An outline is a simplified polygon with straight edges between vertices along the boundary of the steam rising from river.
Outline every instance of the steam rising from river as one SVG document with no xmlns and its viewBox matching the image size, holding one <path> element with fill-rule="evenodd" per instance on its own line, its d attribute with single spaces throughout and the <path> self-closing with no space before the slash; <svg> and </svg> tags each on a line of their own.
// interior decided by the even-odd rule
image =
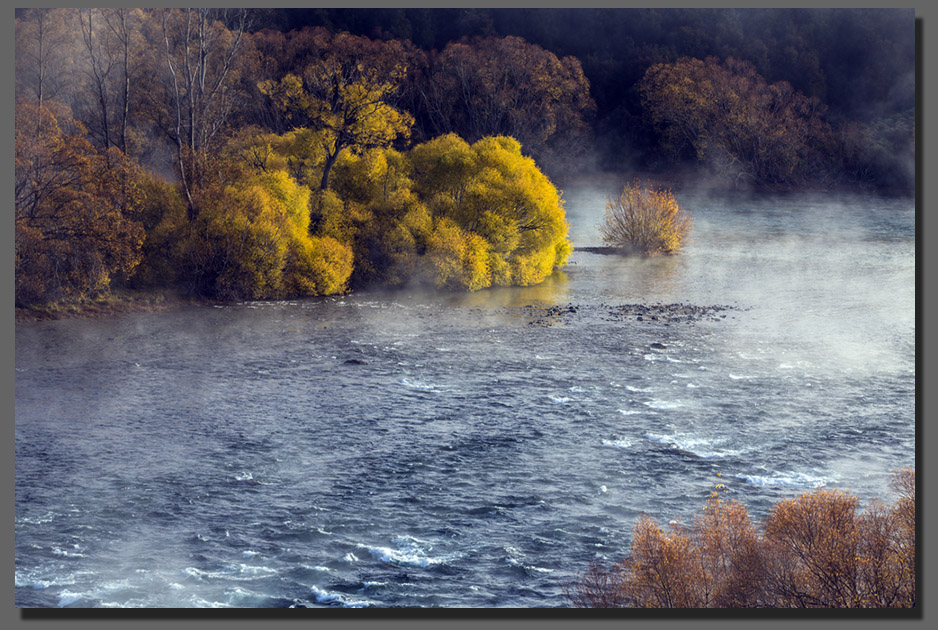
<svg viewBox="0 0 938 630">
<path fill-rule="evenodd" d="M 677 198 L 696 218 L 692 243 L 681 256 L 654 259 L 622 258 L 575 251 L 565 271 L 537 287 L 445 294 L 418 291 L 357 293 L 344 297 L 231 305 L 16 327 L 16 601 L 18 606 L 563 606 L 563 585 L 595 558 L 614 560 L 627 550 L 632 522 L 643 511 L 661 520 L 686 519 L 700 508 L 717 474 L 758 519 L 775 500 L 823 485 L 848 488 L 865 498 L 888 497 L 889 474 L 914 460 L 914 221 L 911 201 L 791 197 L 723 199 L 688 195 Z M 605 191 L 571 188 L 565 195 L 574 246 L 597 245 Z M 611 307 L 662 302 L 735 307 L 689 323 L 643 319 Z"/>
</svg>

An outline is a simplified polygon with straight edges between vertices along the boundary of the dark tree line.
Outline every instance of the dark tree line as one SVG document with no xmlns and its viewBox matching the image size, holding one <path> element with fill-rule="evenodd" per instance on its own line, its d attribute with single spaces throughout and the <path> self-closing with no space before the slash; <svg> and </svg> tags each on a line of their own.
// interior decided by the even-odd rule
<svg viewBox="0 0 938 630">
<path fill-rule="evenodd" d="M 645 168 L 660 164 L 659 137 L 646 118 L 638 86 L 648 68 L 657 63 L 674 63 L 683 58 L 730 58 L 748 62 L 768 84 L 784 82 L 808 98 L 816 98 L 827 106 L 825 117 L 835 130 L 830 159 L 842 166 L 840 177 L 878 189 L 908 190 L 914 185 L 911 166 L 915 88 L 914 11 L 887 9 L 420 9 L 298 9 L 265 11 L 256 16 L 258 25 L 285 30 L 314 26 L 347 31 L 378 39 L 406 39 L 422 50 L 439 50 L 464 38 L 519 36 L 561 57 L 578 58 L 596 107 L 592 125 L 601 168 Z"/>
</svg>

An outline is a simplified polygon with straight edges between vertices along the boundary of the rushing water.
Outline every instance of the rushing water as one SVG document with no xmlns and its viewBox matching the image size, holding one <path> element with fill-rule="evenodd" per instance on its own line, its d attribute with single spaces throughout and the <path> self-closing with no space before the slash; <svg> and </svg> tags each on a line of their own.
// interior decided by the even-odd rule
<svg viewBox="0 0 938 630">
<path fill-rule="evenodd" d="M 17 325 L 15 370 L 15 604 L 20 607 L 159 606 L 561 606 L 564 585 L 595 557 L 612 561 L 625 553 L 636 516 L 688 520 L 699 510 L 717 477 L 760 519 L 774 502 L 822 485 L 889 500 L 889 474 L 914 462 L 914 213 L 912 201 L 791 197 L 725 200 L 680 198 L 695 216 L 694 241 L 681 256 L 645 260 L 576 252 L 565 270 L 540 286 L 461 295 L 363 292 L 346 297 L 177 309 L 169 312 Z M 597 245 L 603 193 L 586 187 L 567 190 L 567 213 L 575 246 Z M 659 303 L 735 307 L 693 323 L 611 316 L 610 306 Z M 569 304 L 578 310 L 546 319 L 530 308 Z"/>
</svg>

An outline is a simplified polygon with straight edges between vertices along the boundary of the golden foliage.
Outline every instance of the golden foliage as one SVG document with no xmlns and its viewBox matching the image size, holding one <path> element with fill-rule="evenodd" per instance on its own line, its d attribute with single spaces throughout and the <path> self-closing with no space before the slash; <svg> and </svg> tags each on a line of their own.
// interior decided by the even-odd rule
<svg viewBox="0 0 938 630">
<path fill-rule="evenodd" d="M 199 201 L 201 210 L 193 225 L 186 227 L 181 248 L 179 266 L 194 292 L 224 299 L 252 299 L 277 298 L 300 295 L 317 295 L 344 292 L 352 270 L 352 249 L 329 236 L 310 236 L 310 189 L 299 184 L 284 171 L 254 173 L 228 185 L 202 189 Z"/>
<path fill-rule="evenodd" d="M 687 241 L 692 225 L 692 217 L 679 207 L 672 193 L 668 190 L 660 191 L 642 187 L 636 180 L 632 185 L 626 185 L 618 198 L 607 198 L 605 218 L 600 228 L 601 237 L 609 245 L 642 255 L 671 254 L 679 252 Z"/>
<path fill-rule="evenodd" d="M 486 137 L 471 145 L 452 133 L 414 147 L 408 156 L 413 166 L 414 191 L 422 198 L 433 215 L 450 219 L 465 232 L 479 235 L 488 247 L 472 249 L 479 261 L 472 263 L 474 281 L 464 286 L 475 288 L 506 284 L 525 285 L 539 283 L 565 263 L 572 249 L 567 238 L 567 226 L 560 194 L 547 177 L 542 174 L 531 159 L 522 155 L 520 145 L 515 139 L 506 137 Z M 481 263 L 483 248 L 488 261 Z"/>
<path fill-rule="evenodd" d="M 311 190 L 309 184 L 324 170 L 322 132 L 300 128 L 282 135 L 247 129 L 238 134 L 214 160 L 214 178 L 197 191 L 195 215 L 180 216 L 178 195 L 171 202 L 163 190 L 164 208 L 147 208 L 147 222 L 152 228 L 145 271 L 138 278 L 142 285 L 170 268 L 196 293 L 227 299 L 254 299 L 344 292 L 350 283 L 401 285 L 417 282 L 451 290 L 476 290 L 495 285 L 526 285 L 540 282 L 565 263 L 571 251 L 560 193 L 511 137 L 484 138 L 472 145 L 451 134 L 402 152 L 385 147 L 344 152 L 335 159 L 331 188 Z"/>
<path fill-rule="evenodd" d="M 386 147 L 342 155 L 336 162 L 330 190 L 317 192 L 312 203 L 314 233 L 327 234 L 355 248 L 355 282 L 401 285 L 416 281 L 447 289 L 476 290 L 495 285 L 527 285 L 542 281 L 567 260 L 571 251 L 560 193 L 529 158 L 523 157 L 519 143 L 511 138 L 485 138 L 472 145 L 456 136 L 447 134 L 402 153 Z"/>
<path fill-rule="evenodd" d="M 319 147 L 324 159 L 320 188 L 325 191 L 329 186 L 330 172 L 337 159 L 348 150 L 361 152 L 371 148 L 388 147 L 395 139 L 408 137 L 414 122 L 412 115 L 393 106 L 389 100 L 399 89 L 407 68 L 399 63 L 388 65 L 396 45 L 388 44 L 389 50 L 382 56 L 366 50 L 372 42 L 344 33 L 333 37 L 323 55 L 306 66 L 300 74 L 288 73 L 278 81 L 266 80 L 258 83 L 258 89 L 270 98 L 275 108 L 298 128 L 309 127 L 319 132 Z"/>
</svg>

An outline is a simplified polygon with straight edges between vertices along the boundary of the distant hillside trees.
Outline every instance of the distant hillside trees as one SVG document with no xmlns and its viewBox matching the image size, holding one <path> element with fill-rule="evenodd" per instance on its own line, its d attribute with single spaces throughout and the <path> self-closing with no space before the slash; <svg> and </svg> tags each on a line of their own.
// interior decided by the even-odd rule
<svg viewBox="0 0 938 630">
<path fill-rule="evenodd" d="M 819 144 L 831 131 L 821 117 L 825 107 L 817 100 L 795 92 L 787 82 L 768 84 L 750 63 L 729 58 L 722 62 L 709 56 L 706 60 L 685 58 L 671 64 L 655 64 L 648 69 L 639 86 L 644 107 L 652 123 L 661 134 L 663 148 L 679 158 L 691 154 L 731 182 L 784 186 L 795 184 L 814 174 L 820 161 Z"/>
<path fill-rule="evenodd" d="M 413 107 L 425 137 L 454 132 L 472 142 L 486 136 L 506 135 L 516 138 L 528 153 L 540 161 L 561 156 L 567 160 L 579 159 L 590 147 L 590 127 L 595 110 L 589 84 L 578 59 L 571 56 L 559 58 L 550 51 L 517 37 L 479 37 L 451 43 L 438 53 L 428 53 L 426 63 L 414 79 L 416 99 Z"/>
</svg>

